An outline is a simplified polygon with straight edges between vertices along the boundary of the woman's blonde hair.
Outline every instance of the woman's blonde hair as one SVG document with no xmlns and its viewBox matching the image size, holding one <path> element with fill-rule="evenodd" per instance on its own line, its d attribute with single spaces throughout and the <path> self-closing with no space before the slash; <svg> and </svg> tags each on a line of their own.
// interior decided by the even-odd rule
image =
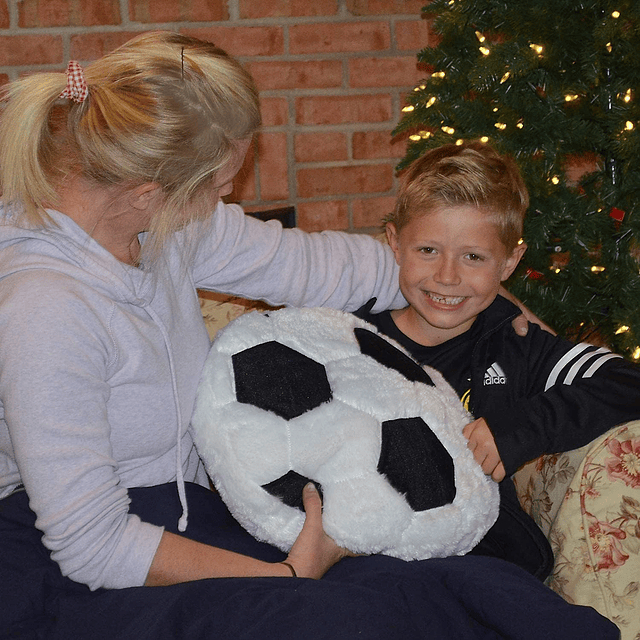
<svg viewBox="0 0 640 640">
<path fill-rule="evenodd" d="M 475 206 L 493 217 L 498 227 L 501 240 L 509 252 L 514 249 L 522 236 L 524 217 L 529 204 L 528 192 L 516 164 L 510 159 L 499 154 L 489 145 L 478 142 L 469 142 L 461 145 L 451 144 L 432 149 L 412 163 L 402 177 L 394 211 L 387 219 L 399 230 L 412 219 L 449 206 Z"/>
<path fill-rule="evenodd" d="M 0 181 L 5 202 L 18 204 L 28 225 L 45 226 L 51 222 L 44 209 L 56 206 L 56 189 L 69 174 L 76 174 L 101 187 L 122 186 L 125 190 L 146 183 L 157 183 L 163 190 L 164 206 L 152 221 L 150 230 L 160 244 L 168 234 L 185 223 L 184 214 L 212 182 L 215 174 L 233 158 L 235 141 L 250 137 L 260 124 L 257 90 L 251 77 L 238 62 L 212 43 L 170 32 L 148 32 L 138 36 L 86 67 L 84 71 L 89 93 L 85 102 L 78 103 L 59 97 L 68 82 L 65 73 L 38 73 L 10 84 L 4 91 L 6 104 L 0 123 Z"/>
</svg>

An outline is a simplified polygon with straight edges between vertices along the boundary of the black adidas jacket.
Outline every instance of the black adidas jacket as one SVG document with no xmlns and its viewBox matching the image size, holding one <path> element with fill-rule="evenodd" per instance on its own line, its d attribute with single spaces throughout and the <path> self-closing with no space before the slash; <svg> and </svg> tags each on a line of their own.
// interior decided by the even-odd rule
<svg viewBox="0 0 640 640">
<path fill-rule="evenodd" d="M 470 412 L 477 417 L 484 417 L 492 432 L 507 474 L 512 474 L 523 464 L 545 453 L 555 453 L 574 449 L 586 444 L 616 425 L 640 417 L 640 367 L 607 350 L 583 343 L 575 344 L 544 331 L 532 324 L 526 337 L 517 336 L 510 325 L 513 318 L 520 313 L 517 307 L 500 296 L 485 312 L 485 332 L 475 346 L 472 357 Z"/>
<path fill-rule="evenodd" d="M 640 367 L 607 350 L 584 344 L 574 344 L 530 324 L 527 337 L 517 336 L 510 323 L 521 312 L 514 304 L 499 296 L 477 319 L 479 331 L 471 348 L 469 410 L 476 417 L 484 417 L 494 436 L 507 476 L 501 484 L 501 513 L 498 522 L 487 538 L 494 537 L 502 549 L 485 555 L 495 555 L 516 562 L 542 579 L 549 572 L 551 560 L 549 546 L 537 526 L 520 509 L 510 476 L 522 465 L 544 453 L 555 453 L 583 446 L 616 425 L 640 417 Z M 421 363 L 438 368 L 437 360 L 426 362 L 419 357 L 419 347 L 394 328 L 388 312 L 370 314 L 371 301 L 355 313 L 401 344 Z M 529 545 L 530 558 L 522 557 Z"/>
</svg>

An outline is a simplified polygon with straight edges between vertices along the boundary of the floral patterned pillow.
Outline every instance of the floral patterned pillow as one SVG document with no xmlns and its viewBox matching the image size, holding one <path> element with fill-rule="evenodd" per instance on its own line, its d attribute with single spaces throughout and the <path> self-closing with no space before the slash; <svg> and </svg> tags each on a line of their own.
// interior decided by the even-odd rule
<svg viewBox="0 0 640 640">
<path fill-rule="evenodd" d="M 516 482 L 523 507 L 531 514 L 549 538 L 555 554 L 555 567 L 547 582 L 550 587 L 571 603 L 592 606 L 620 626 L 623 640 L 640 640 L 640 420 L 616 428 L 582 449 L 555 456 L 544 456 L 517 473 Z"/>
<path fill-rule="evenodd" d="M 200 290 L 198 293 L 201 310 L 209 336 L 212 341 L 216 333 L 230 322 L 243 314 L 253 310 L 264 311 L 275 308 L 260 301 L 251 301 L 235 296 Z"/>
</svg>

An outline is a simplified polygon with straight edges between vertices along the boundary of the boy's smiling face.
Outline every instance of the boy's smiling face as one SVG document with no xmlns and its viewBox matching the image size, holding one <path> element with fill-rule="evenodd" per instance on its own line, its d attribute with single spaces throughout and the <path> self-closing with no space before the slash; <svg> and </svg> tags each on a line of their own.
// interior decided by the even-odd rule
<svg viewBox="0 0 640 640">
<path fill-rule="evenodd" d="M 414 217 L 398 232 L 392 223 L 387 224 L 387 236 L 400 268 L 400 287 L 410 306 L 392 313 L 400 330 L 416 342 L 429 346 L 439 344 L 461 334 L 470 328 L 478 314 L 490 305 L 498 293 L 501 282 L 510 277 L 527 247 L 521 243 L 510 254 L 501 241 L 497 226 L 490 213 L 486 213 L 474 206 L 445 206 L 428 214 Z"/>
</svg>

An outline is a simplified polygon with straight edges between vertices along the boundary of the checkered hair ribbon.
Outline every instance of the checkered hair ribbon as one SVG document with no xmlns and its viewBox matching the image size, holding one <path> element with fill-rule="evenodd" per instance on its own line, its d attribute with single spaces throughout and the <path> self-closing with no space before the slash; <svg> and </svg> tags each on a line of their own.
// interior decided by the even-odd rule
<svg viewBox="0 0 640 640">
<path fill-rule="evenodd" d="M 88 95 L 88 89 L 84 75 L 83 69 L 77 61 L 70 60 L 66 71 L 67 75 L 67 85 L 65 89 L 60 95 L 61 98 L 67 98 L 76 102 L 80 103 L 84 102 Z"/>
</svg>

